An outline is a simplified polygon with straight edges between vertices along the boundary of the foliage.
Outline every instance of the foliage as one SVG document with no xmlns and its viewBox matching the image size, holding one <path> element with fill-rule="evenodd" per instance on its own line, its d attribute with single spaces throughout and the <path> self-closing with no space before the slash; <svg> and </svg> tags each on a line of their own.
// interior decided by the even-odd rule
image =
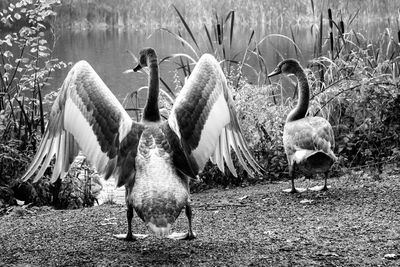
<svg viewBox="0 0 400 267">
<path fill-rule="evenodd" d="M 55 70 L 66 67 L 66 64 L 60 61 L 56 58 L 52 58 L 52 46 L 49 44 L 48 39 L 54 40 L 54 35 L 46 36 L 51 29 L 43 23 L 46 18 L 55 14 L 51 9 L 58 1 L 54 0 L 47 1 L 20 1 L 1 12 L 2 17 L 1 21 L 5 24 L 11 24 L 22 19 L 27 22 L 27 26 L 22 26 L 18 31 L 7 34 L 0 39 L 0 55 L 2 62 L 0 66 L 0 110 L 4 116 L 0 122 L 2 137 L 6 139 L 11 138 L 21 139 L 23 135 L 29 135 L 25 138 L 31 137 L 38 124 L 41 128 L 44 132 L 44 120 L 43 107 L 48 97 L 43 98 L 41 92 Z"/>
<path fill-rule="evenodd" d="M 345 31 L 344 21 L 336 22 L 331 17 L 332 11 L 328 10 L 328 14 L 333 22 L 329 31 L 329 48 L 328 57 L 319 57 L 313 60 L 312 66 L 317 66 L 318 71 L 314 75 L 313 81 L 314 93 L 312 114 L 321 113 L 333 123 L 335 132 L 337 144 L 337 152 L 341 159 L 341 165 L 350 168 L 361 166 L 377 167 L 380 172 L 383 164 L 397 161 L 399 157 L 398 149 L 400 142 L 399 134 L 400 122 L 397 114 L 400 108 L 399 74 L 400 70 L 400 46 L 390 29 L 387 29 L 373 41 L 368 40 L 362 35 L 351 30 Z"/>
<path fill-rule="evenodd" d="M 55 185 L 57 189 L 53 200 L 53 204 L 56 208 L 65 209 L 75 209 L 89 206 L 93 206 L 97 195 L 100 191 L 102 187 L 100 180 L 99 175 L 93 171 L 93 169 L 89 167 L 84 157 L 77 157 L 77 158 L 72 165 L 66 177 L 61 182 L 60 178 Z"/>
<path fill-rule="evenodd" d="M 14 28 L 13 32 L 6 32 L 0 35 L 0 148 L 0 184 L 18 189 L 20 184 L 15 178 L 21 176 L 34 152 L 38 143 L 38 130 L 43 134 L 45 125 L 45 112 L 44 106 L 48 103 L 55 93 L 44 96 L 41 93 L 43 89 L 56 70 L 66 67 L 66 64 L 56 58 L 52 58 L 52 50 L 55 42 L 55 36 L 50 25 L 45 22 L 55 15 L 53 10 L 54 6 L 59 4 L 59 0 L 20 0 L 9 4 L 8 8 L 0 10 L 1 24 Z"/>
<path fill-rule="evenodd" d="M 311 61 L 307 72 L 311 87 L 312 95 L 309 115 L 323 116 L 331 122 L 335 132 L 337 145 L 335 151 L 338 155 L 341 169 L 365 165 L 382 167 L 382 162 L 391 161 L 399 158 L 399 121 L 394 112 L 399 109 L 399 46 L 389 28 L 373 43 L 351 30 L 343 31 L 351 25 L 345 25 L 342 19 L 338 22 L 334 22 L 331 9 L 329 15 L 329 37 L 323 42 L 324 29 L 322 22 L 315 35 L 315 59 Z M 174 60 L 185 78 L 189 75 L 199 56 L 205 52 L 214 54 L 220 61 L 231 88 L 234 89 L 239 118 L 254 155 L 267 170 L 269 179 L 278 179 L 282 177 L 287 167 L 286 158 L 282 144 L 282 132 L 286 116 L 294 106 L 297 91 L 296 82 L 289 79 L 283 79 L 284 82 L 267 86 L 265 78 L 266 66 L 258 48 L 262 42 L 272 35 L 266 35 L 257 42 L 253 39 L 253 32 L 249 36 L 248 45 L 243 53 L 232 53 L 230 44 L 237 36 L 233 35 L 235 12 L 231 10 L 225 18 L 217 15 L 212 25 L 203 25 L 204 37 L 209 42 L 206 47 L 199 47 L 198 37 L 178 9 L 174 7 L 186 31 L 186 35 L 179 31 L 175 33 L 168 29 L 163 29 L 180 41 L 184 47 L 189 48 L 189 54 L 174 54 L 160 61 Z M 215 166 L 207 165 L 201 177 L 206 183 L 239 184 L 243 182 L 228 175 L 223 176 Z M 250 85 L 241 71 L 246 66 L 259 76 L 257 85 Z M 257 58 L 258 66 L 251 66 L 246 63 L 251 55 Z M 293 36 L 291 42 L 300 56 L 301 52 Z M 293 98 L 287 98 L 287 91 L 293 91 Z M 182 83 L 176 87 L 177 91 L 182 87 Z M 276 35 L 281 38 L 290 39 L 282 35 Z M 289 90 L 285 89 L 289 83 Z M 208 29 L 214 29 L 211 33 Z"/>
<path fill-rule="evenodd" d="M 260 87 L 247 84 L 236 93 L 235 98 L 240 121 L 243 129 L 254 155 L 267 172 L 269 180 L 276 180 L 282 177 L 287 165 L 285 153 L 283 147 L 282 136 L 284 123 L 291 106 L 285 103 L 277 104 L 273 102 L 276 97 L 276 89 L 272 86 L 264 86 Z M 292 101 L 288 103 L 294 103 Z"/>
</svg>

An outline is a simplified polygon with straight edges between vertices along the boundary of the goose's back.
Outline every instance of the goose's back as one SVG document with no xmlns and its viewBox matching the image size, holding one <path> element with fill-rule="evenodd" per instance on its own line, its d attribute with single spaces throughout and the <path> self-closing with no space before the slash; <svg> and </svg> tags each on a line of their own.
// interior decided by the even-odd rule
<svg viewBox="0 0 400 267">
<path fill-rule="evenodd" d="M 298 120 L 287 122 L 284 127 L 283 140 L 285 151 L 289 160 L 289 161 L 298 163 L 299 164 L 308 159 L 318 159 L 315 164 L 321 167 L 319 171 L 323 171 L 330 167 L 336 159 L 333 150 L 335 144 L 333 131 L 329 122 L 321 117 L 306 117 Z"/>
<path fill-rule="evenodd" d="M 173 150 L 160 125 L 155 125 L 146 126 L 141 136 L 138 147 L 138 151 L 135 162 L 136 164 L 136 175 L 134 184 L 128 189 L 127 202 L 132 203 L 139 216 L 147 223 L 150 222 L 155 225 L 166 228 L 166 224 L 172 224 L 178 216 L 181 210 L 189 202 L 189 191 L 187 178 L 178 171 L 173 163 Z"/>
</svg>

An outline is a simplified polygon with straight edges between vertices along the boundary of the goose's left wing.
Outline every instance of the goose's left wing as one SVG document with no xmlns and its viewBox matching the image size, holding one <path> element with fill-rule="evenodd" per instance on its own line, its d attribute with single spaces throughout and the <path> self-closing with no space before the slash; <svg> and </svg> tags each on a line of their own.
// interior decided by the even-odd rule
<svg viewBox="0 0 400 267">
<path fill-rule="evenodd" d="M 191 167 L 194 173 L 201 171 L 209 158 L 216 164 L 223 173 L 225 171 L 224 161 L 233 175 L 237 176 L 231 157 L 231 148 L 235 151 L 240 163 L 247 172 L 252 176 L 254 171 L 261 173 L 262 168 L 257 163 L 250 153 L 246 142 L 243 136 L 237 117 L 232 97 L 228 87 L 226 79 L 218 62 L 212 55 L 204 54 L 199 60 L 192 73 L 179 94 L 174 104 L 170 115 L 168 119 L 168 124 L 178 137 L 182 145 L 184 151 L 191 164 Z"/>
<path fill-rule="evenodd" d="M 117 99 L 89 64 L 85 61 L 80 61 L 75 64 L 68 74 L 52 107 L 47 127 L 36 154 L 22 179 L 26 180 L 35 175 L 34 181 L 40 179 L 54 157 L 55 161 L 51 182 L 55 182 L 59 177 L 64 178 L 72 162 L 80 149 L 97 171 L 104 174 L 106 179 L 113 175 L 117 180 L 119 186 L 131 182 L 135 174 L 135 158 L 140 136 L 144 125 L 134 123 Z"/>
</svg>

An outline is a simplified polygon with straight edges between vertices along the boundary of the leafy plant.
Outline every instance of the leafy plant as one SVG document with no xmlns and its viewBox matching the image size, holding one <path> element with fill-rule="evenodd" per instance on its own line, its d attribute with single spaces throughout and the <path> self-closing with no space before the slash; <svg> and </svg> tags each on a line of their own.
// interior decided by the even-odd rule
<svg viewBox="0 0 400 267">
<path fill-rule="evenodd" d="M 10 3 L 7 8 L 0 10 L 0 27 L 13 29 L 13 32 L 6 32 L 0 35 L 0 143 L 1 147 L 0 156 L 0 184 L 14 188 L 19 183 L 17 179 L 22 173 L 33 154 L 39 139 L 40 132 L 44 132 L 46 116 L 44 106 L 49 103 L 56 92 L 43 96 L 42 92 L 56 70 L 67 67 L 65 63 L 51 56 L 55 41 L 55 35 L 49 23 L 55 15 L 53 8 L 61 2 L 57 0 L 21 0 Z"/>
</svg>

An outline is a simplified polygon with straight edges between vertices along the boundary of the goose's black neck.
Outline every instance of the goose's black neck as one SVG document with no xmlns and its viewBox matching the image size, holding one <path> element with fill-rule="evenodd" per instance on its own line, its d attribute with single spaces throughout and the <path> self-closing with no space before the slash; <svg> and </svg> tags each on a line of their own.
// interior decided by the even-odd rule
<svg viewBox="0 0 400 267">
<path fill-rule="evenodd" d="M 157 58 L 155 54 L 147 59 L 147 64 L 149 68 L 149 72 L 148 93 L 147 101 L 143 113 L 143 120 L 155 122 L 160 120 L 160 116 L 158 104 L 159 88 L 159 78 Z"/>
<path fill-rule="evenodd" d="M 288 122 L 297 120 L 305 117 L 306 114 L 308 110 L 309 102 L 309 94 L 310 96 L 308 80 L 304 71 L 301 67 L 299 67 L 295 74 L 295 75 L 298 80 L 298 101 L 296 107 L 291 111 L 287 117 L 286 121 Z"/>
</svg>

